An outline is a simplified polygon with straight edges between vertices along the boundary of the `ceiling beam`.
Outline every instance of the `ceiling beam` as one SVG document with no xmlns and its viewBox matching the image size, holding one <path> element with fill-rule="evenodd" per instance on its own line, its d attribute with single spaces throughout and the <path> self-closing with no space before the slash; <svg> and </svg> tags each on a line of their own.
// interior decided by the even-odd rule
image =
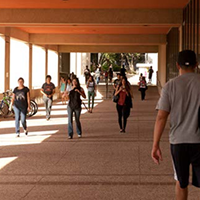
<svg viewBox="0 0 200 200">
<path fill-rule="evenodd" d="M 158 46 L 149 46 L 151 45 L 145 46 L 135 46 L 137 45 L 131 46 L 121 46 L 115 45 L 117 46 L 103 45 L 83 46 L 75 45 L 60 45 L 59 48 L 59 52 L 62 53 L 78 52 L 93 53 L 100 53 L 98 52 L 105 53 L 122 53 L 120 52 L 127 53 L 135 53 L 133 52 L 142 53 L 157 53 L 158 51 Z"/>
<path fill-rule="evenodd" d="M 63 44 L 70 45 L 153 45 L 166 44 L 166 35 L 137 35 L 99 35 L 101 34 L 94 35 L 90 35 L 88 34 L 84 35 L 80 35 L 72 34 L 74 35 L 64 34 L 30 34 L 30 43 L 37 44 L 61 45 Z"/>
<path fill-rule="evenodd" d="M 54 24 L 89 24 L 98 25 L 102 24 L 103 25 L 107 24 L 124 25 L 130 24 L 135 25 L 163 25 L 180 26 L 182 22 L 182 9 L 0 9 L 0 24 L 12 25 L 17 24 L 28 24 L 32 25 L 47 24 L 49 25 Z"/>
<path fill-rule="evenodd" d="M 0 27 L 0 34 L 2 34 L 6 36 L 12 37 L 16 39 L 18 39 L 24 41 L 28 43 L 29 41 L 29 33 L 28 33 L 17 28 L 11 27 Z"/>
</svg>

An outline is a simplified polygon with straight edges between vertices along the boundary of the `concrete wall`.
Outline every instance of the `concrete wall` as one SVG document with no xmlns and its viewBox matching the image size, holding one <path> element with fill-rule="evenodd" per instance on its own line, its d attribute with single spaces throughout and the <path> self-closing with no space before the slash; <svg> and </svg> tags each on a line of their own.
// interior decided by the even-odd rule
<svg viewBox="0 0 200 200">
<path fill-rule="evenodd" d="M 84 70 L 86 66 L 86 65 L 90 66 L 90 53 L 70 53 L 70 73 L 74 72 L 77 76 L 79 79 L 81 84 L 85 83 L 84 82 Z"/>
</svg>

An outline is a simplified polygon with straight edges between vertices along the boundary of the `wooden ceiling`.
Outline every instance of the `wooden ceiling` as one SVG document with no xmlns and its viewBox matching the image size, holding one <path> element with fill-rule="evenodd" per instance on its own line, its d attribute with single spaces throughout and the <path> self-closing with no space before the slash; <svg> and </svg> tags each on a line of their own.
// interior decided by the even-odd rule
<svg viewBox="0 0 200 200">
<path fill-rule="evenodd" d="M 154 8 L 184 8 L 189 1 L 190 0 L 136 0 L 86 0 L 0 0 L 0 8 L 56 8 L 75 8 L 79 9 L 83 8 L 92 9 L 96 8 L 97 9 L 104 9 L 102 8 L 109 9 L 125 9 L 138 8 L 136 9 L 147 8 L 149 9 Z"/>
<path fill-rule="evenodd" d="M 139 0 L 90 0 L 0 0 L 0 9 L 37 9 L 92 9 L 174 9 L 178 8 L 181 9 L 185 7 L 190 0 Z M 121 34 L 119 35 L 126 34 L 167 34 L 171 27 L 169 26 L 150 25 L 146 26 L 122 25 L 118 26 L 112 25 L 107 25 L 91 24 L 83 25 L 79 24 L 75 25 L 71 24 L 61 25 L 56 25 L 52 24 L 48 26 L 35 25 L 33 26 L 29 24 L 13 24 L 13 26 L 28 33 L 39 34 Z M 1 24 L 0 26 L 5 26 L 5 24 Z"/>
</svg>

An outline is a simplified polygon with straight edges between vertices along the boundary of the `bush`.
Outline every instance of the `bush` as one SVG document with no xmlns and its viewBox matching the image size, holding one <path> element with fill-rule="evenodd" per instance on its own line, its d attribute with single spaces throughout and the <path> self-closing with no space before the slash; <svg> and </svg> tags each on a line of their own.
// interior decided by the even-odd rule
<svg viewBox="0 0 200 200">
<path fill-rule="evenodd" d="M 121 70 L 121 66 L 119 66 L 115 64 L 113 64 L 113 71 L 120 71 Z"/>
</svg>

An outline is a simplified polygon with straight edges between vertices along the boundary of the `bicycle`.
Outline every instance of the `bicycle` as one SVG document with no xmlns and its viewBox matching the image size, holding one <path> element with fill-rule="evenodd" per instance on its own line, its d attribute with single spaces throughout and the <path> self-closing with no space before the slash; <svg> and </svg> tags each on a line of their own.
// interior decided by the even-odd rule
<svg viewBox="0 0 200 200">
<path fill-rule="evenodd" d="M 9 95 L 10 91 L 7 91 L 3 93 L 3 98 L 1 102 L 0 103 L 0 114 L 4 117 L 6 117 L 9 113 L 9 106 L 11 102 L 11 98 L 13 98 Z"/>
</svg>

